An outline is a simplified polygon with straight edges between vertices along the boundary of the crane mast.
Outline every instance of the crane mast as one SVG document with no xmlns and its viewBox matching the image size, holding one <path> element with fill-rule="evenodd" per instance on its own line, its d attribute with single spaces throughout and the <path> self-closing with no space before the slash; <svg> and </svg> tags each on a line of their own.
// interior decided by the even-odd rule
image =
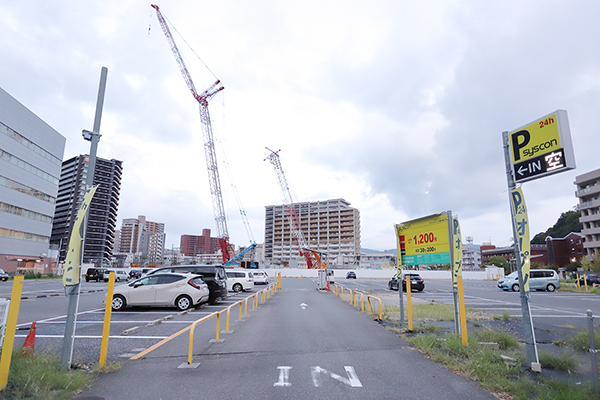
<svg viewBox="0 0 600 400">
<path fill-rule="evenodd" d="M 218 241 L 224 263 L 230 260 L 234 254 L 233 248 L 229 241 L 228 229 L 224 210 L 223 201 L 214 142 L 211 121 L 208 107 L 208 103 L 210 99 L 224 88 L 218 80 L 200 94 L 197 93 L 193 82 L 175 42 L 165 19 L 160 11 L 158 6 L 153 4 L 152 6 L 156 11 L 157 17 L 181 72 L 186 83 L 194 98 L 199 104 L 200 119 L 202 127 L 205 155 L 214 213 L 217 229 L 218 237 Z"/>
<path fill-rule="evenodd" d="M 305 258 L 308 268 L 312 268 L 312 260 L 310 251 L 308 250 L 308 245 L 301 229 L 300 222 L 297 210 L 295 209 L 293 200 L 280 160 L 278 153 L 280 150 L 275 152 L 266 147 L 266 149 L 272 153 L 264 160 L 269 160 L 273 166 L 280 187 L 284 197 L 284 205 L 290 226 L 293 238 L 299 249 L 299 254 Z"/>
</svg>

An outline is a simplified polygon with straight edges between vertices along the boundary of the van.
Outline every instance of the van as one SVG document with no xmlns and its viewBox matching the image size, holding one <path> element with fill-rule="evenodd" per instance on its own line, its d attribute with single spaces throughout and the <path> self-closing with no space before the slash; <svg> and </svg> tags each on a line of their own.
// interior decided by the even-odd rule
<svg viewBox="0 0 600 400">
<path fill-rule="evenodd" d="M 238 293 L 252 289 L 254 286 L 254 281 L 253 272 L 248 271 L 244 269 L 238 269 L 234 270 L 226 270 L 227 278 L 227 287 L 229 291 L 233 291 Z"/>
<path fill-rule="evenodd" d="M 218 302 L 227 298 L 227 277 L 225 269 L 222 265 L 177 265 L 173 266 L 154 269 L 147 273 L 147 275 L 152 275 L 158 273 L 165 273 L 169 272 L 174 273 L 192 273 L 202 275 L 202 279 L 208 286 L 210 292 L 209 299 L 210 304 L 215 304 Z"/>
<path fill-rule="evenodd" d="M 560 283 L 558 273 L 551 269 L 531 269 L 530 272 L 529 284 L 530 290 L 545 290 L 552 292 L 560 288 Z M 498 280 L 497 287 L 506 291 L 510 290 L 520 292 L 520 288 L 518 280 L 518 272 L 516 271 Z"/>
</svg>

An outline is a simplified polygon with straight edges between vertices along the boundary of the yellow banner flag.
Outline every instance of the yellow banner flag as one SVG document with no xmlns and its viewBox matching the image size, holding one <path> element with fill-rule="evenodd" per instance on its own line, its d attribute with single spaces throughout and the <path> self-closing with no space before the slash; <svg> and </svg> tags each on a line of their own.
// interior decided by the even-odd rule
<svg viewBox="0 0 600 400">
<path fill-rule="evenodd" d="M 65 262 L 65 270 L 63 276 L 63 286 L 73 286 L 79 284 L 80 278 L 80 270 L 82 243 L 85 227 L 83 223 L 93 196 L 95 194 L 97 187 L 93 187 L 87 189 L 80 207 L 77 214 L 71 233 Z"/>
<path fill-rule="evenodd" d="M 457 287 L 457 277 L 462 275 L 462 264 L 463 260 L 462 247 L 462 241 L 459 222 L 457 217 L 454 217 L 453 220 L 452 232 L 453 232 L 452 238 L 453 242 L 452 244 L 453 252 L 453 260 L 454 264 L 452 269 L 453 273 L 453 283 L 454 287 Z"/>
<path fill-rule="evenodd" d="M 511 191 L 511 210 L 513 214 L 517 237 L 515 239 L 516 245 L 518 242 L 519 248 L 519 258 L 520 264 L 516 267 L 521 270 L 523 281 L 523 287 L 522 289 L 528 296 L 530 291 L 529 285 L 530 269 L 530 257 L 531 253 L 530 244 L 530 240 L 528 224 L 528 216 L 523 193 L 520 187 Z"/>
</svg>

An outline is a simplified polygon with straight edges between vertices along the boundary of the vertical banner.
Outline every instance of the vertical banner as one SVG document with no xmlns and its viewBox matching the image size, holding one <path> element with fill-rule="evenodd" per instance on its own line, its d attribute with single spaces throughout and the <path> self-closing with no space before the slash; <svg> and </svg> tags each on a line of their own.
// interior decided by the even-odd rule
<svg viewBox="0 0 600 400">
<path fill-rule="evenodd" d="M 91 187 L 86 190 L 84 197 L 79 209 L 71 232 L 65 263 L 65 270 L 63 276 L 63 284 L 65 287 L 72 286 L 79 284 L 80 276 L 79 268 L 81 263 L 82 242 L 84 234 L 85 225 L 83 223 L 93 196 L 95 194 L 97 187 Z"/>
<path fill-rule="evenodd" d="M 511 193 L 511 207 L 512 215 L 517 236 L 515 239 L 515 244 L 518 244 L 519 256 L 517 259 L 518 264 L 517 269 L 521 271 L 523 281 L 523 285 L 522 289 L 528 298 L 529 297 L 530 291 L 529 285 L 530 267 L 530 240 L 528 224 L 528 216 L 523 193 L 520 187 L 512 190 Z"/>
<path fill-rule="evenodd" d="M 457 217 L 453 217 L 453 236 L 453 259 L 452 274 L 453 284 L 454 288 L 457 288 L 457 278 L 462 275 L 462 263 L 463 259 L 462 248 L 462 241 L 459 222 Z"/>
</svg>

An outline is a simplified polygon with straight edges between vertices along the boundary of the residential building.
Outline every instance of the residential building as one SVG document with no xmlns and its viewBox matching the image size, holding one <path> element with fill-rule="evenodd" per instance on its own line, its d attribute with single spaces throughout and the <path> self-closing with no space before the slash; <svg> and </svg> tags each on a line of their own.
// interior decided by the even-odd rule
<svg viewBox="0 0 600 400">
<path fill-rule="evenodd" d="M 549 265 L 556 265 L 559 267 L 564 267 L 581 259 L 585 254 L 585 247 L 584 249 L 585 238 L 583 234 L 577 232 L 573 232 L 562 238 L 554 238 L 549 235 L 546 239 L 546 243 L 548 250 Z"/>
<path fill-rule="evenodd" d="M 488 264 L 491 257 L 496 256 L 500 256 L 513 263 L 515 258 L 515 249 L 513 244 L 513 246 L 497 248 L 493 245 L 486 244 L 484 249 L 484 245 L 482 245 L 481 256 L 481 263 L 484 265 Z M 549 265 L 548 251 L 548 247 L 544 244 L 531 244 L 531 256 L 530 261 L 542 265 Z"/>
<path fill-rule="evenodd" d="M 165 228 L 165 224 L 155 222 L 147 221 L 145 216 L 141 215 L 136 218 L 131 218 L 123 219 L 120 234 L 120 243 L 119 252 L 124 253 L 136 254 L 147 263 L 153 264 L 162 263 L 163 259 L 164 247 L 166 239 Z"/>
<path fill-rule="evenodd" d="M 49 273 L 56 260 L 48 259 L 51 232 L 62 161 L 65 145 L 65 138 L 0 87 L 0 267 L 8 272 L 14 272 L 18 269 L 31 268 L 43 273 Z"/>
<path fill-rule="evenodd" d="M 83 252 L 83 263 L 92 263 L 98 265 L 110 265 L 113 250 L 122 172 L 122 161 L 113 159 L 109 160 L 97 157 L 96 161 L 93 184 L 98 187 L 89 207 Z M 61 260 L 65 260 L 70 234 L 85 191 L 88 171 L 89 155 L 79 155 L 67 160 L 62 163 L 59 187 L 50 243 L 58 246 Z"/>
<path fill-rule="evenodd" d="M 356 264 L 360 255 L 360 214 L 358 210 L 350 207 L 350 203 L 342 199 L 331 199 L 322 201 L 294 203 L 293 207 L 297 213 L 301 229 L 308 246 L 313 249 L 322 253 L 326 261 L 331 265 Z M 286 210 L 287 206 L 281 205 L 271 205 L 265 207 L 265 261 L 270 264 L 297 266 L 306 268 L 306 262 L 300 255 L 300 249 L 291 228 Z"/>
<path fill-rule="evenodd" d="M 600 168 L 590 172 L 577 176 L 574 183 L 577 187 L 575 194 L 579 201 L 578 208 L 581 213 L 580 221 L 583 226 L 581 233 L 585 236 L 584 246 L 587 256 L 590 257 L 594 254 L 600 252 Z"/>
<path fill-rule="evenodd" d="M 217 237 L 211 237 L 211 230 L 207 228 L 202 230 L 202 235 L 181 235 L 180 240 L 180 250 L 183 255 L 188 256 L 194 256 L 202 254 L 217 254 L 220 250 Z"/>
<path fill-rule="evenodd" d="M 475 271 L 480 270 L 481 260 L 481 255 L 480 246 L 473 243 L 473 236 L 466 236 L 466 243 L 463 243 L 462 249 L 463 257 L 463 262 L 462 266 L 464 271 Z"/>
</svg>

